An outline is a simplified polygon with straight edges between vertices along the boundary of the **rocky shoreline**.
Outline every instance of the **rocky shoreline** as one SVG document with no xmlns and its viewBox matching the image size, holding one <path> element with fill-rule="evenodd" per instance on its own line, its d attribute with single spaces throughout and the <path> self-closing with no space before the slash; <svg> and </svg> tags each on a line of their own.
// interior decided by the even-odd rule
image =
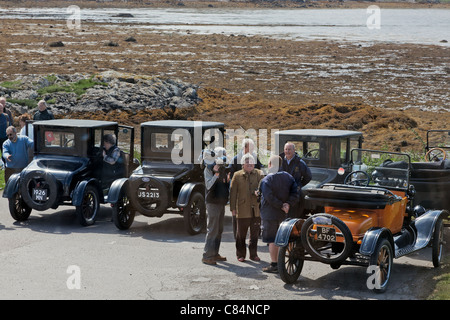
<svg viewBox="0 0 450 320">
<path fill-rule="evenodd" d="M 172 79 L 163 79 L 156 77 L 141 76 L 110 71 L 92 75 L 83 74 L 61 75 L 31 75 L 21 76 L 11 81 L 0 83 L 0 95 L 7 98 L 7 105 L 16 116 L 26 113 L 34 113 L 34 104 L 40 99 L 46 100 L 56 118 L 69 116 L 78 113 L 96 113 L 100 112 L 107 113 L 117 110 L 128 112 L 132 114 L 142 111 L 167 108 L 171 110 L 193 107 L 201 101 L 197 94 L 198 86 Z"/>
</svg>

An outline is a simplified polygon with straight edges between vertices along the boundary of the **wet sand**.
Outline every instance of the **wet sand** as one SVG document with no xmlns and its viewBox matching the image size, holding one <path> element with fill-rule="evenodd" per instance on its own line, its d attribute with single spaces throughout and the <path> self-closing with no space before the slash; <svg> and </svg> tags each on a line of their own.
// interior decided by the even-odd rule
<svg viewBox="0 0 450 320">
<path fill-rule="evenodd" d="M 450 51 L 449 47 L 386 43 L 343 43 L 328 41 L 294 41 L 236 34 L 230 36 L 225 34 L 203 35 L 185 31 L 159 32 L 134 25 L 115 25 L 83 22 L 80 30 L 69 30 L 65 21 L 27 20 L 1 20 L 0 35 L 2 50 L 0 57 L 0 81 L 9 81 L 26 74 L 50 74 L 95 73 L 112 70 L 135 74 L 153 75 L 165 78 L 177 78 L 200 86 L 199 95 L 205 100 L 193 110 L 180 110 L 175 113 L 174 118 L 184 118 L 223 121 L 230 128 L 260 129 L 323 128 L 362 130 L 366 137 L 366 146 L 420 152 L 428 129 L 448 128 L 450 109 Z M 153 118 L 167 117 L 166 113 L 155 111 L 145 114 L 134 114 L 120 117 L 135 125 Z M 83 116 L 111 119 L 119 115 L 114 113 Z M 64 47 L 52 48 L 49 43 L 62 40 Z M 132 36 L 136 42 L 125 41 Z"/>
</svg>

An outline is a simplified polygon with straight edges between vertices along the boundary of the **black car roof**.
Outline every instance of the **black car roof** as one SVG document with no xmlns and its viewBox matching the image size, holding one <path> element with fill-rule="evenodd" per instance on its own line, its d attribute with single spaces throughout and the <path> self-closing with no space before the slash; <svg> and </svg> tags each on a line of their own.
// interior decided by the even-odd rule
<svg viewBox="0 0 450 320">
<path fill-rule="evenodd" d="M 102 127 L 113 126 L 119 124 L 116 122 L 106 121 L 92 120 L 70 119 L 56 119 L 54 120 L 37 121 L 32 124 L 34 125 L 50 126 L 73 127 L 87 128 L 96 127 Z"/>
<path fill-rule="evenodd" d="M 312 136 L 335 137 L 347 137 L 351 136 L 362 135 L 362 132 L 357 131 L 343 130 L 318 129 L 294 129 L 292 130 L 284 130 L 275 132 L 275 134 L 282 135 L 295 135 Z"/>
<path fill-rule="evenodd" d="M 150 121 L 142 123 L 141 122 L 141 126 L 156 127 L 179 128 L 192 128 L 196 127 L 209 128 L 223 127 L 224 125 L 225 124 L 220 122 L 202 121 L 176 120 L 160 120 L 158 121 Z"/>
</svg>

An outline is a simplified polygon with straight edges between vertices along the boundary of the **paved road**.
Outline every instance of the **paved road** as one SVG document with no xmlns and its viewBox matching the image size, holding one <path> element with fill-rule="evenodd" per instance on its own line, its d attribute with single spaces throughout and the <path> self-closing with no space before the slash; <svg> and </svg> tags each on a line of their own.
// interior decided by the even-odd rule
<svg viewBox="0 0 450 320">
<path fill-rule="evenodd" d="M 295 285 L 285 285 L 277 275 L 262 273 L 261 268 L 267 265 L 269 255 L 267 246 L 261 242 L 258 248 L 262 262 L 238 262 L 235 257 L 230 215 L 228 211 L 221 252 L 229 260 L 214 267 L 200 263 L 205 235 L 189 236 L 184 232 L 182 218 L 177 215 L 167 215 L 162 218 L 150 218 L 138 216 L 131 229 L 124 232 L 116 229 L 110 218 L 110 208 L 103 205 L 98 222 L 92 227 L 82 227 L 77 223 L 73 206 L 42 212 L 33 211 L 29 221 L 17 222 L 10 217 L 6 199 L 0 198 L 0 299 L 173 299 L 177 300 L 192 299 L 270 299 L 290 300 L 299 299 L 418 299 L 426 297 L 434 287 L 436 277 L 443 269 L 433 269 L 430 249 L 395 261 L 390 286 L 385 294 L 374 294 L 366 288 L 365 268 L 354 266 L 344 266 L 337 270 L 316 262 L 306 262 L 301 276 Z"/>
</svg>

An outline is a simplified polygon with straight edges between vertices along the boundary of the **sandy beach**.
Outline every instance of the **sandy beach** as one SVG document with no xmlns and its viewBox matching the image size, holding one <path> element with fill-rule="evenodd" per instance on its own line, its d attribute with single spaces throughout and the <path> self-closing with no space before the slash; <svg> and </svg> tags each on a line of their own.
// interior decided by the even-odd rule
<svg viewBox="0 0 450 320">
<path fill-rule="evenodd" d="M 174 117 L 183 118 L 222 121 L 230 128 L 259 129 L 326 128 L 364 131 L 366 147 L 387 148 L 392 150 L 422 152 L 427 129 L 447 129 L 450 118 L 449 76 L 450 72 L 450 50 L 447 46 L 387 43 L 371 43 L 320 41 L 297 41 L 239 34 L 227 35 L 223 34 L 203 35 L 190 32 L 159 32 L 151 28 L 144 28 L 131 24 L 124 25 L 84 22 L 79 30 L 68 30 L 66 21 L 1 19 L 0 42 L 2 46 L 0 57 L 0 81 L 10 81 L 27 74 L 66 74 L 79 73 L 94 74 L 109 70 L 133 74 L 153 75 L 163 78 L 176 78 L 200 86 L 199 94 L 203 101 L 194 110 L 178 110 Z M 156 110 L 145 114 L 120 115 L 126 122 L 136 126 L 141 122 L 164 117 L 165 113 Z M 117 118 L 117 114 L 99 114 L 93 115 L 69 115 L 109 119 Z M 61 40 L 63 47 L 50 47 L 50 43 Z M 0 8 L 10 7 L 11 2 L 0 2 Z"/>
</svg>

